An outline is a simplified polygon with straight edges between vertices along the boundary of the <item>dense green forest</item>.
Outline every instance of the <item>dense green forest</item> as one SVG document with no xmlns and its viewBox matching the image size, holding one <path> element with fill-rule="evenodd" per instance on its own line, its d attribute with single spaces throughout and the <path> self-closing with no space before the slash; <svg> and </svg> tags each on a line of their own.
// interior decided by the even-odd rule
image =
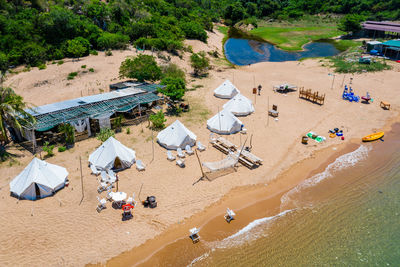
<svg viewBox="0 0 400 267">
<path fill-rule="evenodd" d="M 17 0 L 8 1 L 0 0 L 0 70 L 3 71 L 9 67 L 24 64 L 32 66 L 37 66 L 48 60 L 55 60 L 67 57 L 81 57 L 93 53 L 97 50 L 120 49 L 125 47 L 129 44 L 148 48 L 153 47 L 160 50 L 167 50 L 173 53 L 183 49 L 183 39 L 196 39 L 206 42 L 207 38 L 206 30 L 213 30 L 212 22 L 223 21 L 226 25 L 231 25 L 239 21 L 255 22 L 258 18 L 269 18 L 282 20 L 295 19 L 307 14 L 333 13 L 338 14 L 357 14 L 366 19 L 385 20 L 393 20 L 400 19 L 400 0 L 281 0 L 110 0 L 106 2 L 95 0 L 72 0 L 56 1 L 33 0 L 29 1 Z"/>
</svg>

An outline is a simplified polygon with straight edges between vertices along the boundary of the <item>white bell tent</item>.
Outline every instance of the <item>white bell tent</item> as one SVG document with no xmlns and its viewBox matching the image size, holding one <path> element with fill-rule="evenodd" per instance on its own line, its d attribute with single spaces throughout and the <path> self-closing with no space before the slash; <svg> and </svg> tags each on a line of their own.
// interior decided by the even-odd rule
<svg viewBox="0 0 400 267">
<path fill-rule="evenodd" d="M 189 130 L 178 120 L 176 121 L 160 132 L 157 136 L 157 142 L 162 146 L 170 150 L 175 150 L 179 148 L 185 149 L 186 145 L 194 146 L 197 138 L 195 134 Z"/>
<path fill-rule="evenodd" d="M 240 91 L 228 80 L 227 80 L 224 82 L 218 87 L 214 90 L 214 96 L 218 97 L 219 98 L 230 99 L 236 95 L 240 93 Z"/>
<path fill-rule="evenodd" d="M 68 173 L 66 169 L 60 166 L 48 163 L 37 158 L 34 158 L 23 171 L 10 182 L 10 190 L 12 194 L 19 198 L 23 199 L 34 200 L 42 198 L 53 195 L 56 191 L 64 187 L 67 179 Z"/>
<path fill-rule="evenodd" d="M 230 112 L 226 110 L 222 110 L 207 121 L 207 128 L 211 131 L 220 134 L 227 134 L 227 135 L 236 133 L 237 132 L 241 131 L 242 127 L 243 127 L 243 123 Z"/>
<path fill-rule="evenodd" d="M 237 94 L 236 96 L 223 105 L 223 108 L 237 116 L 246 116 L 254 112 L 255 110 L 251 100 L 247 98 L 241 94 Z"/>
<path fill-rule="evenodd" d="M 111 169 L 119 170 L 131 167 L 135 163 L 136 155 L 135 151 L 127 147 L 121 143 L 113 137 L 110 137 L 98 148 L 89 156 L 89 161 L 91 165 L 95 166 L 98 170 L 102 170 Z"/>
</svg>

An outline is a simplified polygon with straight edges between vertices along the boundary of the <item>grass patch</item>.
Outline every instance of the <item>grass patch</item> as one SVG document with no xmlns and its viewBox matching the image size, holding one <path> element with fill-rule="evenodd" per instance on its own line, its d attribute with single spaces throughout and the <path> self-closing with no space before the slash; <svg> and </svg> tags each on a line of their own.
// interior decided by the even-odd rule
<svg viewBox="0 0 400 267">
<path fill-rule="evenodd" d="M 46 67 L 46 64 L 40 64 L 39 66 L 38 64 L 38 69 L 41 70 L 46 69 L 47 65 Z"/>
<path fill-rule="evenodd" d="M 84 69 L 86 68 L 86 65 L 81 65 L 81 68 Z"/>
<path fill-rule="evenodd" d="M 190 108 L 189 112 L 185 112 L 181 113 L 182 115 L 182 119 L 183 123 L 192 124 L 197 124 L 205 122 L 209 117 L 210 113 L 210 112 L 207 107 L 204 103 L 204 99 L 192 97 L 186 96 L 188 97 L 185 97 L 190 106 Z"/>
<path fill-rule="evenodd" d="M 385 59 L 375 58 L 372 59 L 370 64 L 359 63 L 359 59 L 362 54 L 362 49 L 358 46 L 350 46 L 347 52 L 343 53 L 340 55 L 333 57 L 327 58 L 327 60 L 321 61 L 323 66 L 327 66 L 333 68 L 335 72 L 340 73 L 353 73 L 372 72 L 376 72 L 385 70 L 389 70 L 393 67 L 387 63 Z"/>
<path fill-rule="evenodd" d="M 349 58 L 345 56 L 337 56 L 329 59 L 331 64 L 331 67 L 335 69 L 333 70 L 338 73 L 353 73 L 372 72 L 376 72 L 385 70 L 389 70 L 393 67 L 385 62 L 387 61 L 383 59 L 376 59 L 369 64 L 363 64 L 358 62 L 358 58 L 356 59 Z"/>
<path fill-rule="evenodd" d="M 222 50 L 223 58 L 218 58 L 214 59 L 214 62 L 218 65 L 222 66 L 226 66 L 234 68 L 236 66 L 230 62 L 226 57 L 225 54 L 225 50 L 224 46 L 226 41 L 230 38 L 230 33 L 229 35 L 230 28 L 225 26 L 219 26 L 218 25 L 217 30 L 224 34 L 224 36 L 222 42 Z"/>
<path fill-rule="evenodd" d="M 89 72 L 94 72 L 94 68 L 89 68 Z"/>
<path fill-rule="evenodd" d="M 78 72 L 72 72 L 68 74 L 67 79 L 67 80 L 71 80 L 75 78 L 78 74 Z"/>
<path fill-rule="evenodd" d="M 304 45 L 312 41 L 315 41 L 323 39 L 329 39 L 343 34 L 343 32 L 339 31 L 335 25 L 322 25 L 318 27 L 314 26 L 290 27 L 292 26 L 266 26 L 257 28 L 250 31 L 251 34 L 261 38 L 266 41 L 273 44 L 282 49 L 288 51 L 300 51 Z"/>
<path fill-rule="evenodd" d="M 61 65 L 65 62 L 63 60 L 59 60 L 57 63 L 57 65 Z"/>
</svg>

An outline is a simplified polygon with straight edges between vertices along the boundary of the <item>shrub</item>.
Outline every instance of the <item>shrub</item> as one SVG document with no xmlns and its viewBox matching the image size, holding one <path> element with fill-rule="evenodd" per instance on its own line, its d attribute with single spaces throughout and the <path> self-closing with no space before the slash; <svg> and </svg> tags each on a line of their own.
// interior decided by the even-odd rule
<svg viewBox="0 0 400 267">
<path fill-rule="evenodd" d="M 94 68 L 89 68 L 89 72 L 94 72 Z"/>
<path fill-rule="evenodd" d="M 54 155 L 53 150 L 55 146 L 53 145 L 49 145 L 49 142 L 46 141 L 43 147 L 43 152 L 44 150 L 47 154 L 46 153 L 46 157 L 52 157 Z"/>
<path fill-rule="evenodd" d="M 127 128 L 126 130 L 126 134 L 130 135 L 129 134 L 131 133 L 130 128 Z"/>
<path fill-rule="evenodd" d="M 184 80 L 185 80 L 185 73 L 181 68 L 180 70 L 179 66 L 173 63 L 169 63 L 169 64 L 162 67 L 163 76 L 165 77 L 180 78 Z"/>
<path fill-rule="evenodd" d="M 166 77 L 161 82 L 162 85 L 166 85 L 164 89 L 159 89 L 159 93 L 160 92 L 169 97 L 173 100 L 179 100 L 183 97 L 185 93 L 186 87 L 185 81 L 182 78 Z"/>
<path fill-rule="evenodd" d="M 70 80 L 74 79 L 78 74 L 78 72 L 72 72 L 68 74 L 67 79 Z"/>
<path fill-rule="evenodd" d="M 61 146 L 59 147 L 58 148 L 58 152 L 62 152 L 66 151 L 66 147 L 65 146 Z"/>
<path fill-rule="evenodd" d="M 183 31 L 185 34 L 186 38 L 191 39 L 197 39 L 201 41 L 206 42 L 207 40 L 207 34 L 203 27 L 198 23 L 193 21 L 189 21 L 191 22 L 186 22 L 181 24 L 180 27 Z"/>
<path fill-rule="evenodd" d="M 166 120 L 163 112 L 160 110 L 155 114 L 151 114 L 149 117 L 149 121 L 152 122 L 152 126 L 154 129 L 158 129 L 160 130 L 165 128 L 165 124 Z"/>
<path fill-rule="evenodd" d="M 74 144 L 75 142 L 75 128 L 71 125 L 67 123 L 66 123 L 59 125 L 59 131 L 64 134 L 66 144 Z"/>
<path fill-rule="evenodd" d="M 131 57 L 122 62 L 120 67 L 119 74 L 121 78 L 125 77 L 130 78 L 134 78 L 141 82 L 146 81 L 156 81 L 160 79 L 162 75 L 160 67 L 157 64 L 153 56 L 145 55 L 139 55 L 136 57 Z"/>
<path fill-rule="evenodd" d="M 57 65 L 61 65 L 65 62 L 63 60 L 59 60 L 57 63 Z"/>
<path fill-rule="evenodd" d="M 73 57 L 74 58 L 80 58 L 80 57 L 88 55 L 89 51 L 90 44 L 88 40 L 82 37 L 78 37 L 71 40 L 68 40 L 67 43 L 68 44 L 67 49 L 68 55 Z"/>
<path fill-rule="evenodd" d="M 129 37 L 125 35 L 119 33 L 115 33 L 103 32 L 97 40 L 97 44 L 98 48 L 102 50 L 113 49 L 125 49 L 129 41 Z"/>
<path fill-rule="evenodd" d="M 98 53 L 96 50 L 90 50 L 89 54 L 90 53 L 92 55 L 96 55 L 97 57 Z"/>
<path fill-rule="evenodd" d="M 47 67 L 46 64 L 40 64 L 38 67 L 39 70 L 47 69 L 45 68 Z"/>
<path fill-rule="evenodd" d="M 81 68 L 84 69 L 86 68 L 86 65 L 82 65 Z"/>
<path fill-rule="evenodd" d="M 198 53 L 193 53 L 190 58 L 191 62 L 191 66 L 193 67 L 195 76 L 198 76 L 202 74 L 206 73 L 207 70 L 209 66 L 209 60 L 206 56 L 205 52 L 203 51 L 202 51 Z"/>
<path fill-rule="evenodd" d="M 115 136 L 115 132 L 112 129 L 108 128 L 104 128 L 102 129 L 101 129 L 99 133 L 96 136 L 97 139 L 103 142 L 105 142 L 108 138 L 113 137 Z"/>
<path fill-rule="evenodd" d="M 112 56 L 112 51 L 110 49 L 105 52 L 105 56 Z"/>
</svg>

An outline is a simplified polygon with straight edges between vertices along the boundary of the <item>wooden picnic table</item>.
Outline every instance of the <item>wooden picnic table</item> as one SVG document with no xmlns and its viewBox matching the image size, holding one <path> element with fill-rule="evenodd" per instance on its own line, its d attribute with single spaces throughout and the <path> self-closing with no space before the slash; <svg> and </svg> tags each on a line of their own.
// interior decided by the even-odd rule
<svg viewBox="0 0 400 267">
<path fill-rule="evenodd" d="M 250 152 L 243 149 L 241 153 L 241 155 L 245 157 L 248 160 L 254 163 L 258 164 L 262 164 L 262 159 L 256 156 Z"/>
<path fill-rule="evenodd" d="M 237 146 L 231 142 L 222 137 L 218 137 L 216 141 L 221 145 L 229 149 L 231 149 L 235 151 L 237 148 Z"/>
</svg>

